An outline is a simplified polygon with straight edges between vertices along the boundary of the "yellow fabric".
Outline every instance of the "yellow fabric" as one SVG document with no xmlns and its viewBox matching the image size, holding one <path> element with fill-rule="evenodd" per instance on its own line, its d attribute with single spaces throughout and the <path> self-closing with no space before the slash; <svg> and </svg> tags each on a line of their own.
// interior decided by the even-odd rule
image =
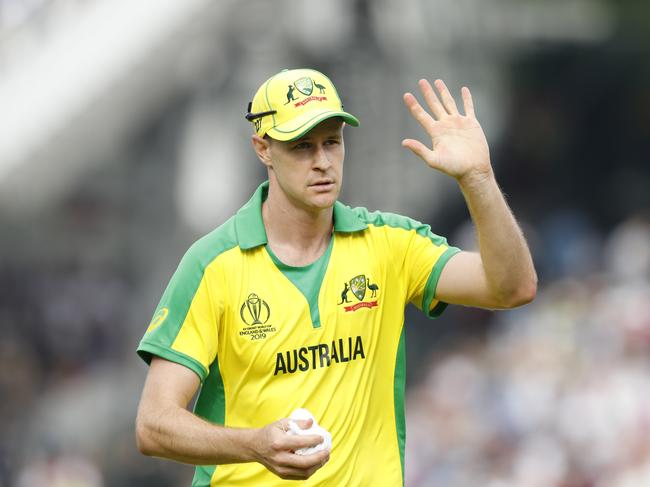
<svg viewBox="0 0 650 487">
<path fill-rule="evenodd" d="M 445 239 L 431 233 L 428 226 L 398 215 L 350 208 L 338 202 L 334 206 L 334 233 L 331 254 L 322 282 L 316 282 L 320 327 L 314 326 L 306 296 L 279 270 L 265 248 L 267 240 L 260 211 L 268 184 L 264 182 L 245 206 L 233 218 L 198 241 L 186 253 L 165 290 L 150 325 L 138 348 L 138 354 L 149 363 L 153 354 L 189 367 L 203 381 L 194 412 L 207 420 L 227 427 L 258 428 L 285 417 L 300 406 L 309 409 L 334 438 L 330 462 L 301 486 L 402 486 L 404 422 L 403 407 L 404 351 L 400 344 L 403 337 L 404 307 L 410 300 L 433 318 L 446 306 L 435 299 L 435 288 L 444 264 L 459 250 L 448 246 Z M 293 486 L 297 483 L 281 480 L 257 463 L 197 467 L 194 487 L 214 486 Z"/>
<path fill-rule="evenodd" d="M 408 275 L 409 288 L 407 290 L 407 299 L 421 310 L 426 284 L 431 272 L 432 267 L 428 267 L 422 263 L 436 263 L 441 256 L 450 247 L 432 245 L 431 241 L 427 238 L 416 234 L 414 230 L 410 230 L 412 234 L 408 240 L 409 246 L 406 252 L 406 257 L 404 267 Z M 438 305 L 439 301 L 434 298 L 431 303 L 427 311 L 433 310 Z"/>
<path fill-rule="evenodd" d="M 319 300 L 321 328 L 312 328 L 308 304 L 304 297 L 277 268 L 262 246 L 243 252 L 235 248 L 220 255 L 209 265 L 173 347 L 208 367 L 216 349 L 225 395 L 225 426 L 246 428 L 260 427 L 287 416 L 298 407 L 310 409 L 321 425 L 332 433 L 333 447 L 329 463 L 302 485 L 353 486 L 402 486 L 400 454 L 397 440 L 393 381 L 398 342 L 402 331 L 404 306 L 411 299 L 421 297 L 430 272 L 446 246 L 437 246 L 412 230 L 370 226 L 367 231 L 352 234 L 336 233 L 329 265 L 322 284 Z M 210 485 L 219 486 L 236 485 L 267 486 L 296 485 L 277 478 L 260 465 L 252 463 L 217 466 Z M 355 276 L 366 276 L 366 291 L 361 300 L 348 291 L 348 303 L 343 302 L 341 293 Z M 250 311 L 248 305 L 250 294 L 258 296 L 261 311 Z M 299 362 L 294 373 L 294 349 Z M 327 344 L 329 357 L 320 356 Z M 376 286 L 374 298 L 368 284 Z M 334 348 L 339 361 L 333 361 Z M 353 309 L 358 303 L 370 303 Z M 255 314 L 259 323 L 252 325 Z"/>
<path fill-rule="evenodd" d="M 201 364 L 206 373 L 216 356 L 219 343 L 217 334 L 218 330 L 219 316 L 223 315 L 224 302 L 222 289 L 226 287 L 222 275 L 213 275 L 214 267 L 208 266 L 195 294 L 185 319 L 171 347 L 174 351 L 182 353 L 193 358 Z M 228 252 L 239 252 L 234 249 Z M 214 288 L 214 294 L 210 291 Z"/>
</svg>

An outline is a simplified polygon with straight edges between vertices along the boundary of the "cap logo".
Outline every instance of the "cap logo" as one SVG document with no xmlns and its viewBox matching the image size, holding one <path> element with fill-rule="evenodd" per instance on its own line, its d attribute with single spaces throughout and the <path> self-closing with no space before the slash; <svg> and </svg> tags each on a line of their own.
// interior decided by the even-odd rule
<svg viewBox="0 0 650 487">
<path fill-rule="evenodd" d="M 304 77 L 299 79 L 294 82 L 295 87 L 304 95 L 309 96 L 313 91 L 314 85 L 312 79 L 308 77 Z"/>
<path fill-rule="evenodd" d="M 245 117 L 254 127 L 257 135 L 267 135 L 282 141 L 292 140 L 312 129 L 315 125 L 327 118 L 338 116 L 351 125 L 358 126 L 359 122 L 353 115 L 345 112 L 335 87 L 325 75 L 313 69 L 283 70 L 265 81 L 258 89 L 248 107 Z"/>
<path fill-rule="evenodd" d="M 312 95 L 314 88 L 318 89 L 321 95 L 325 93 L 327 89 L 325 86 L 316 82 L 311 77 L 302 77 L 295 81 L 292 85 L 288 85 L 288 90 L 286 96 L 287 100 L 284 104 L 286 105 L 292 102 L 297 102 L 293 104 L 296 108 L 304 105 L 312 101 L 327 101 L 327 96 L 320 96 Z M 307 97 L 299 101 L 296 97 L 296 90 Z"/>
</svg>

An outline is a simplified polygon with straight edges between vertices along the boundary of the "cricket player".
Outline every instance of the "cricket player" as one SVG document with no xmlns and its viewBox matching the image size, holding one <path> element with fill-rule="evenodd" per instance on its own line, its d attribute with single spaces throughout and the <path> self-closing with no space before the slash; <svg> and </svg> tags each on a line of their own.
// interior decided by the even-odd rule
<svg viewBox="0 0 650 487">
<path fill-rule="evenodd" d="M 525 239 L 494 178 L 486 137 L 476 117 L 469 88 L 461 88 L 462 113 L 442 80 L 418 82 L 425 108 L 411 92 L 404 95 L 405 105 L 427 134 L 427 144 L 408 138 L 401 143 L 433 169 L 455 179 L 466 201 L 478 235 L 479 252 L 469 252 L 453 247 L 423 224 L 403 216 L 348 207 L 337 200 L 343 180 L 344 126 L 359 126 L 358 119 L 344 109 L 332 80 L 314 69 L 284 70 L 261 84 L 245 116 L 253 124 L 252 147 L 269 174 L 247 204 L 221 226 L 192 245 L 171 278 L 137 351 L 150 366 L 138 410 L 136 429 L 138 447 L 142 453 L 197 465 L 192 486 L 283 486 L 300 479 L 308 486 L 396 486 L 404 484 L 404 385 L 405 379 L 404 306 L 411 301 L 433 319 L 449 304 L 496 309 L 512 308 L 530 302 L 536 294 L 536 274 Z M 323 435 L 298 434 L 287 418 L 296 408 L 305 408 L 331 437 L 332 447 L 304 455 L 300 450 L 321 445 Z M 312 427 L 313 419 L 295 422 L 304 430 Z M 193 412 L 187 407 L 198 391 Z"/>
</svg>

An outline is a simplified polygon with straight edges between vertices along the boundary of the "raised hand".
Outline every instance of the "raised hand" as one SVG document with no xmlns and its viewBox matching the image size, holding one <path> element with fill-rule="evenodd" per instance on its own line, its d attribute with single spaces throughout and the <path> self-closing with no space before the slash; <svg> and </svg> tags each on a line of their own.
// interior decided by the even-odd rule
<svg viewBox="0 0 650 487">
<path fill-rule="evenodd" d="M 412 93 L 404 93 L 404 101 L 413 117 L 418 121 L 431 139 L 431 148 L 415 139 L 404 139 L 401 144 L 426 162 L 429 166 L 455 178 L 460 182 L 470 177 L 484 177 L 491 174 L 491 168 L 488 143 L 481 127 L 475 115 L 471 93 L 467 87 L 463 87 L 461 91 L 465 115 L 460 113 L 452 96 L 443 81 L 439 79 L 434 82 L 438 95 L 427 80 L 421 79 L 418 84 L 431 113 L 424 109 Z"/>
<path fill-rule="evenodd" d="M 281 478 L 291 480 L 303 480 L 309 478 L 329 460 L 329 451 L 325 450 L 307 455 L 298 455 L 294 451 L 315 446 L 322 442 L 323 438 L 319 435 L 310 435 L 300 436 L 286 434 L 289 428 L 288 419 L 282 419 L 259 430 L 258 442 L 255 449 L 257 460 L 273 473 Z M 296 420 L 297 424 L 303 429 L 311 427 L 312 419 L 308 420 Z"/>
</svg>

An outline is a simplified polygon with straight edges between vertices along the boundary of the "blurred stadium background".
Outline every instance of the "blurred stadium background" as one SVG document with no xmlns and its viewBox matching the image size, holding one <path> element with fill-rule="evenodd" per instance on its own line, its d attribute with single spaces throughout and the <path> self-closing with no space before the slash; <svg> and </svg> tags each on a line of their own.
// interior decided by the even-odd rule
<svg viewBox="0 0 650 487">
<path fill-rule="evenodd" d="M 522 309 L 497 313 L 453 307 L 433 323 L 408 310 L 407 484 L 411 486 L 636 487 L 650 485 L 650 3 L 639 0 L 433 0 L 223 1 L 191 0 L 0 0 L 0 487 L 188 486 L 193 468 L 140 456 L 134 447 L 133 422 L 146 368 L 134 351 L 166 283 L 189 243 L 221 223 L 244 202 L 265 175 L 249 147 L 250 128 L 242 114 L 259 83 L 283 67 L 313 66 L 331 75 L 348 109 L 362 120 L 360 129 L 347 129 L 346 179 L 342 199 L 350 204 L 403 213 L 428 223 L 457 246 L 474 246 L 466 208 L 454 183 L 428 169 L 399 146 L 402 137 L 423 135 L 402 106 L 401 93 L 416 88 L 417 79 L 441 77 L 457 92 L 462 83 L 473 88 L 478 115 L 488 135 L 497 176 L 531 243 L 540 277 L 538 300 Z"/>
</svg>

